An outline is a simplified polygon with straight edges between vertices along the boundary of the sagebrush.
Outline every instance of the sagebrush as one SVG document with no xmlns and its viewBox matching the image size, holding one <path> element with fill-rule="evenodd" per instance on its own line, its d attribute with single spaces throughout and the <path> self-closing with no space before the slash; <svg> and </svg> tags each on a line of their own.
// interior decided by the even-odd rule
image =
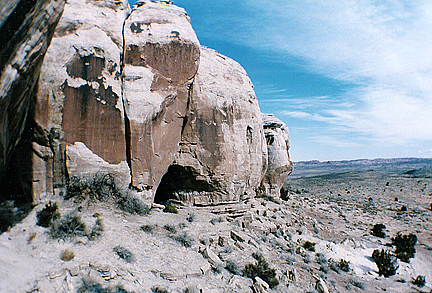
<svg viewBox="0 0 432 293">
<path fill-rule="evenodd" d="M 257 276 L 263 280 L 268 284 L 270 288 L 272 288 L 276 287 L 279 283 L 279 282 L 276 277 L 276 270 L 269 267 L 269 265 L 262 255 L 258 254 L 253 255 L 256 259 L 256 260 L 255 264 L 250 263 L 245 266 L 243 270 L 243 275 L 246 277 L 253 279 Z"/>
<path fill-rule="evenodd" d="M 59 213 L 57 203 L 53 203 L 50 201 L 42 210 L 36 213 L 37 221 L 37 225 L 47 228 L 56 220 L 61 217 L 61 214 Z"/>
<path fill-rule="evenodd" d="M 396 274 L 396 272 L 398 268 L 397 262 L 397 258 L 390 254 L 389 252 L 382 249 L 381 251 L 377 250 L 373 251 L 372 257 L 378 268 L 378 272 L 380 276 L 382 275 L 386 278 Z"/>
</svg>

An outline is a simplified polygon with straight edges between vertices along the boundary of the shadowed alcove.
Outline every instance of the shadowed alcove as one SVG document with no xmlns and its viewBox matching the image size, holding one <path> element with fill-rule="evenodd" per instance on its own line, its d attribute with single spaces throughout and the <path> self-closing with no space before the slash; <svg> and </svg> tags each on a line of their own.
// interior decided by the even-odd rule
<svg viewBox="0 0 432 293">
<path fill-rule="evenodd" d="M 187 166 L 182 166 L 173 164 L 169 166 L 168 170 L 162 178 L 155 195 L 154 202 L 157 203 L 166 203 L 171 199 L 180 200 L 184 202 L 190 201 L 189 195 L 190 195 L 194 192 L 212 192 L 216 190 L 215 186 L 204 180 L 198 180 L 199 175 L 194 168 Z"/>
</svg>

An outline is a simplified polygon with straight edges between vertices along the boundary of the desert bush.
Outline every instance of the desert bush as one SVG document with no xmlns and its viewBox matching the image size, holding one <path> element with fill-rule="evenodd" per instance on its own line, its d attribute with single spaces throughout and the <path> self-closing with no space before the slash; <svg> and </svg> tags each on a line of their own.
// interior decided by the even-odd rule
<svg viewBox="0 0 432 293">
<path fill-rule="evenodd" d="M 362 290 L 365 290 L 365 286 L 364 283 L 361 282 L 355 279 L 351 279 L 350 278 L 349 283 L 352 285 Z"/>
<path fill-rule="evenodd" d="M 345 272 L 349 272 L 350 270 L 350 262 L 343 259 L 340 259 L 340 260 L 337 265 L 339 268 L 341 270 Z"/>
<path fill-rule="evenodd" d="M 276 277 L 276 273 L 275 269 L 270 268 L 269 265 L 262 255 L 256 254 L 256 258 L 257 260 L 255 264 L 250 263 L 246 265 L 243 270 L 243 275 L 252 279 L 253 279 L 257 276 L 259 277 L 263 280 L 272 288 L 276 287 L 279 283 L 279 282 Z"/>
<path fill-rule="evenodd" d="M 396 247 L 395 252 L 397 258 L 404 262 L 409 263 L 409 259 L 414 257 L 415 255 L 416 250 L 415 249 L 415 245 L 417 241 L 417 236 L 411 233 L 408 235 L 401 235 L 399 232 L 395 237 L 391 239 L 393 245 Z"/>
<path fill-rule="evenodd" d="M 154 225 L 145 225 L 141 226 L 141 229 L 145 232 L 151 234 L 153 233 L 154 229 Z"/>
<path fill-rule="evenodd" d="M 220 223 L 225 221 L 225 218 L 223 217 L 219 217 L 215 218 L 212 218 L 209 222 L 214 225 L 216 224 L 214 223 Z"/>
<path fill-rule="evenodd" d="M 92 200 L 106 201 L 111 198 L 119 198 L 121 194 L 120 190 L 117 186 L 114 175 L 109 173 L 98 172 L 90 176 L 76 176 L 70 177 L 67 183 L 65 199 L 69 199 L 74 197 L 78 200 L 84 201 L 87 197 Z"/>
<path fill-rule="evenodd" d="M 74 252 L 73 251 L 69 249 L 66 249 L 62 251 L 60 255 L 60 259 L 64 261 L 68 261 L 72 260 L 75 256 Z"/>
<path fill-rule="evenodd" d="M 94 240 L 102 236 L 102 232 L 104 231 L 104 226 L 101 218 L 99 217 L 97 217 L 95 224 L 90 232 L 88 236 L 89 240 Z"/>
<path fill-rule="evenodd" d="M 163 210 L 163 212 L 167 213 L 171 213 L 178 214 L 178 209 L 171 203 L 168 204 L 164 206 L 166 207 Z"/>
<path fill-rule="evenodd" d="M 185 233 L 182 233 L 178 235 L 171 235 L 170 237 L 184 246 L 184 247 L 189 248 L 192 246 L 193 240 L 190 236 Z"/>
<path fill-rule="evenodd" d="M 329 262 L 328 261 L 324 254 L 320 253 L 317 253 L 315 257 L 316 258 L 316 262 L 321 265 L 325 265 Z"/>
<path fill-rule="evenodd" d="M 77 289 L 77 293 L 132 293 L 132 292 L 125 290 L 121 285 L 117 285 L 117 286 L 113 288 L 109 287 L 104 288 L 102 285 L 91 279 L 87 278 L 83 278 L 81 286 Z"/>
<path fill-rule="evenodd" d="M 415 279 L 413 279 L 412 283 L 417 286 L 420 287 L 424 287 L 426 283 L 426 281 L 425 276 L 418 275 Z"/>
<path fill-rule="evenodd" d="M 386 278 L 390 276 L 395 275 L 398 268 L 397 262 L 397 258 L 390 254 L 389 252 L 382 249 L 381 251 L 377 250 L 373 251 L 372 257 L 378 268 L 378 272 L 380 276 L 382 275 Z"/>
<path fill-rule="evenodd" d="M 50 201 L 42 210 L 36 213 L 37 221 L 37 225 L 47 228 L 52 224 L 52 222 L 59 218 L 61 216 L 58 210 L 58 208 L 57 203 L 53 203 Z"/>
<path fill-rule="evenodd" d="M 403 212 L 407 211 L 407 207 L 406 206 L 402 206 L 400 209 L 400 211 L 404 211 Z"/>
<path fill-rule="evenodd" d="M 337 262 L 330 258 L 328 261 L 328 264 L 329 268 L 339 274 L 340 273 L 340 269 L 338 265 L 338 262 Z"/>
<path fill-rule="evenodd" d="M 113 250 L 118 256 L 126 261 L 126 262 L 131 263 L 134 261 L 134 257 L 132 253 L 127 249 L 119 245 L 113 248 Z"/>
<path fill-rule="evenodd" d="M 165 226 L 164 224 L 164 229 L 168 231 L 168 232 L 175 233 L 177 232 L 176 227 L 174 225 L 166 224 Z"/>
<path fill-rule="evenodd" d="M 371 230 L 371 234 L 374 236 L 381 238 L 385 238 L 386 236 L 385 232 L 386 226 L 384 224 L 380 223 L 376 224 L 375 224 Z"/>
<path fill-rule="evenodd" d="M 301 246 L 304 248 L 309 251 L 313 252 L 315 251 L 315 247 L 316 243 L 308 241 L 307 241 Z"/>
<path fill-rule="evenodd" d="M 131 214 L 146 215 L 150 212 L 150 208 L 140 200 L 134 197 L 129 193 L 127 192 L 125 196 L 121 196 L 117 203 L 118 207 L 122 210 Z"/>
<path fill-rule="evenodd" d="M 193 212 L 189 212 L 191 213 L 188 213 L 188 215 L 186 219 L 187 221 L 191 223 L 192 222 L 193 222 L 195 218 L 195 214 Z"/>
<path fill-rule="evenodd" d="M 239 266 L 236 262 L 229 260 L 226 261 L 225 269 L 226 269 L 231 273 L 236 275 L 240 275 L 241 272 Z"/>
<path fill-rule="evenodd" d="M 49 233 L 53 238 L 60 239 L 66 239 L 71 238 L 77 236 L 87 236 L 87 231 L 86 226 L 81 220 L 80 216 L 74 214 L 70 214 L 57 220 L 52 223 Z"/>
<path fill-rule="evenodd" d="M 165 289 L 157 287 L 152 287 L 151 289 L 153 293 L 168 293 L 170 292 Z"/>
<path fill-rule="evenodd" d="M 330 271 L 330 267 L 328 265 L 324 264 L 320 265 L 320 266 L 319 270 L 326 274 Z"/>
</svg>

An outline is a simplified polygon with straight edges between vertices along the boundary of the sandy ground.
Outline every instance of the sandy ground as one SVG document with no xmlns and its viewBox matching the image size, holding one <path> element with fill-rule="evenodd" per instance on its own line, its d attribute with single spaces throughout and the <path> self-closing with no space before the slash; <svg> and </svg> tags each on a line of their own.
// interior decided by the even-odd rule
<svg viewBox="0 0 432 293">
<path fill-rule="evenodd" d="M 41 210 L 45 203 L 40 203 L 21 222 L 0 235 L 0 292 L 152 292 L 159 288 L 160 292 L 252 292 L 253 280 L 242 276 L 242 270 L 246 264 L 254 263 L 253 253 L 260 253 L 275 270 L 280 284 L 268 292 L 323 292 L 316 285 L 321 282 L 331 292 L 430 292 L 432 285 L 432 243 L 431 178 L 389 175 L 374 171 L 364 171 L 289 179 L 284 187 L 290 191 L 286 201 L 259 198 L 237 204 L 208 207 L 179 207 L 179 214 L 164 213 L 160 208 L 154 208 L 146 216 L 134 215 L 120 210 L 108 202 L 79 204 L 59 197 L 51 199 L 57 202 L 62 216 L 75 211 L 90 228 L 94 225 L 97 217 L 103 220 L 104 230 L 100 238 L 92 240 L 82 236 L 64 240 L 54 239 L 48 234 L 49 229 L 36 226 L 36 212 Z M 373 249 L 392 249 L 386 245 L 395 234 L 400 231 L 405 234 L 414 233 L 418 238 L 415 258 L 408 264 L 400 262 L 397 274 L 388 278 L 378 276 L 377 268 L 371 257 Z M 370 230 L 375 223 L 384 223 L 387 228 L 387 237 L 383 239 L 371 235 Z M 330 258 L 336 263 L 343 259 L 349 262 L 350 271 L 346 272 L 331 266 Z M 132 254 L 128 262 L 113 251 L 118 245 Z M 410 282 L 418 275 L 426 276 L 426 286 L 421 288 Z M 68 248 L 76 256 L 70 261 L 61 260 L 61 253 Z M 315 243 L 315 251 L 306 250 L 302 247 L 306 241 Z M 403 205 L 408 211 L 400 211 Z"/>
</svg>

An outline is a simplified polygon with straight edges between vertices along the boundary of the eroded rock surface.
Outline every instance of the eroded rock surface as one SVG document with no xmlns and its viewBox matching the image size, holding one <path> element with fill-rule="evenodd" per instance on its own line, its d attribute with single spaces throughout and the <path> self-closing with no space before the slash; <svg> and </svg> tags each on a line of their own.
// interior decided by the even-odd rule
<svg viewBox="0 0 432 293">
<path fill-rule="evenodd" d="M 267 170 L 261 184 L 261 190 L 266 193 L 276 196 L 280 196 L 280 189 L 293 169 L 292 161 L 289 154 L 290 142 L 288 127 L 282 121 L 270 114 L 262 114 L 264 131 L 267 144 L 268 154 L 268 165 Z"/>
<path fill-rule="evenodd" d="M 198 40 L 183 9 L 169 4 L 146 2 L 137 3 L 124 25 L 125 45 L 123 86 L 127 121 L 130 131 L 128 139 L 131 159 L 132 185 L 141 190 L 149 190 L 152 197 L 163 175 L 174 160 L 178 150 L 192 88 L 193 81 L 198 69 L 200 56 L 200 49 Z"/>
<path fill-rule="evenodd" d="M 49 0 L 27 1 L 9 0 L 0 2 L 0 128 L 0 175 L 1 189 L 0 198 L 6 198 L 11 196 L 24 201 L 31 201 L 31 189 L 32 181 L 29 161 L 31 161 L 31 154 L 30 140 L 32 139 L 33 115 L 36 86 L 42 62 L 54 32 L 55 27 L 61 16 L 65 2 L 64 0 Z"/>
<path fill-rule="evenodd" d="M 33 123 L 29 129 L 32 140 L 25 150 L 17 150 L 29 154 L 33 171 L 31 183 L 35 200 L 40 200 L 46 195 L 63 192 L 69 176 L 106 172 L 114 173 L 124 187 L 128 186 L 141 193 L 141 197 L 152 202 L 163 202 L 174 200 L 200 205 L 226 203 L 254 197 L 257 189 L 272 193 L 279 188 L 292 168 L 288 153 L 289 141 L 286 125 L 276 119 L 264 128 L 259 106 L 251 82 L 244 69 L 235 61 L 200 45 L 186 12 L 169 1 L 139 1 L 130 12 L 127 0 L 69 0 L 65 6 L 63 15 L 56 28 L 54 37 L 43 62 L 38 88 L 32 87 L 35 94 L 35 106 L 31 116 Z M 268 142 L 271 136 L 275 144 L 266 145 L 265 130 Z M 18 123 L 15 128 L 22 128 L 26 125 Z M 271 151 L 268 169 L 268 151 Z"/>
<path fill-rule="evenodd" d="M 243 198 L 253 197 L 266 168 L 267 153 L 263 133 L 261 115 L 257 100 L 250 80 L 245 71 L 237 62 L 210 49 L 201 46 L 201 60 L 199 69 L 193 85 L 193 93 L 191 97 L 183 131 L 179 152 L 174 164 L 186 168 L 195 175 L 196 181 L 191 184 L 182 180 L 166 189 L 174 187 L 174 192 L 180 200 L 197 204 L 204 204 L 237 201 Z M 179 175 L 172 174 L 170 182 Z M 155 196 L 165 197 L 159 193 Z M 166 186 L 160 186 L 158 192 L 162 188 Z"/>
<path fill-rule="evenodd" d="M 52 193 L 54 189 L 64 186 L 66 177 L 74 174 L 74 169 L 67 170 L 65 162 L 68 155 L 68 146 L 80 141 L 93 153 L 108 163 L 116 165 L 126 161 L 124 120 L 121 87 L 120 70 L 123 39 L 122 25 L 129 12 L 128 1 L 95 1 L 72 0 L 67 2 L 64 13 L 58 25 L 53 39 L 45 58 L 40 79 L 35 119 L 42 132 L 46 142 L 45 144 L 34 144 L 33 148 L 37 151 L 38 156 L 34 156 L 35 174 L 35 194 Z M 82 157 L 81 170 L 86 164 L 86 159 Z M 92 161 L 90 158 L 88 164 L 91 170 Z"/>
</svg>

